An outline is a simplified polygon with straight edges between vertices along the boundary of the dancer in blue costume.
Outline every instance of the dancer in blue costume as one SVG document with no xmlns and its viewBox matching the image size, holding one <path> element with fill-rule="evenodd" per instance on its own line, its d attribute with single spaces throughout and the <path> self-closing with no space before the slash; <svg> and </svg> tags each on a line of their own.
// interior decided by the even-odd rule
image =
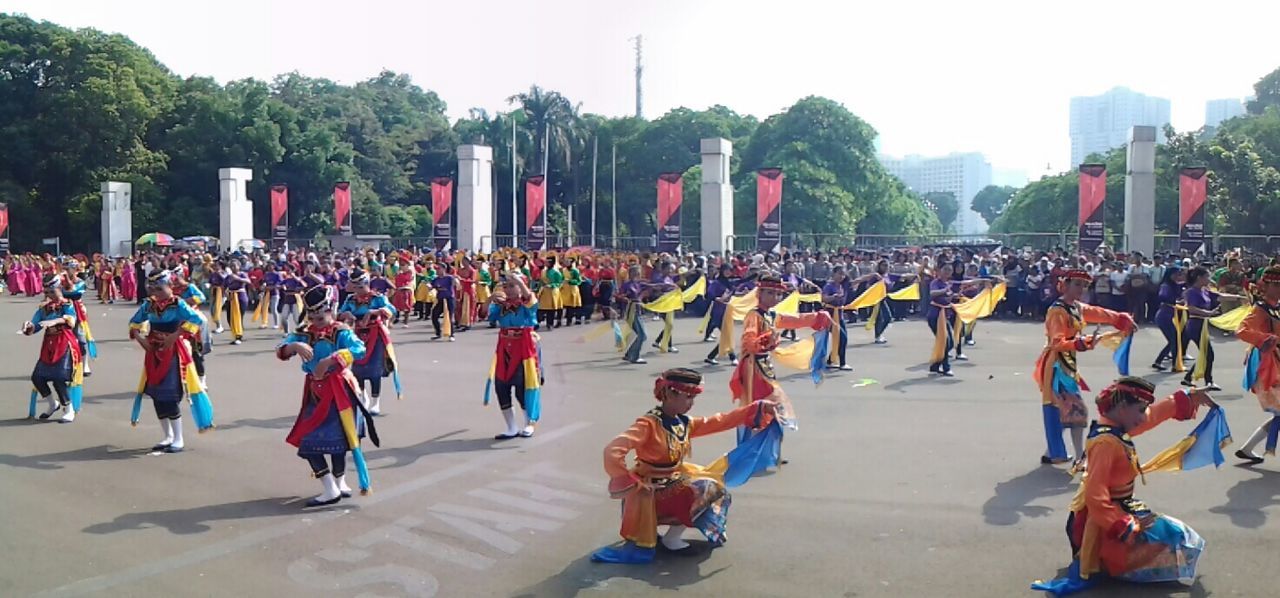
<svg viewBox="0 0 1280 598">
<path fill-rule="evenodd" d="M 193 364 L 191 343 L 199 342 L 199 333 L 204 320 L 201 314 L 173 293 L 173 274 L 164 270 L 151 274 L 147 282 L 148 297 L 129 322 L 129 337 L 140 345 L 146 353 L 142 375 L 134 402 L 131 422 L 136 425 L 140 417 L 141 401 L 144 394 L 151 398 L 164 435 L 161 441 L 152 447 L 156 453 L 179 453 L 185 449 L 179 401 L 189 397 L 197 429 L 202 432 L 213 428 L 212 406 Z"/>
<path fill-rule="evenodd" d="M 65 411 L 59 422 L 71 423 L 80 409 L 83 376 L 84 356 L 75 331 L 77 319 L 76 311 L 72 303 L 63 296 L 61 276 L 54 273 L 43 280 L 44 300 L 29 322 L 24 323 L 22 333 L 29 336 L 44 331 L 40 354 L 31 376 L 33 388 L 28 417 L 35 417 L 36 395 L 43 397 L 48 406 L 48 410 L 39 415 L 39 419 L 48 419 L 60 409 Z"/>
<path fill-rule="evenodd" d="M 357 396 L 355 378 L 349 368 L 366 354 L 366 346 L 348 326 L 337 322 L 333 314 L 331 294 L 325 286 L 315 286 L 305 293 L 306 326 L 288 336 L 277 348 L 277 357 L 283 361 L 298 356 L 305 376 L 301 408 L 296 421 L 285 441 L 298 448 L 298 455 L 310 464 L 314 478 L 321 480 L 323 492 L 306 503 L 308 507 L 332 505 L 353 494 L 345 480 L 346 452 L 352 452 L 362 493 L 370 490 L 368 470 L 359 444 L 367 425 L 370 438 L 376 447 L 379 442 L 372 420 L 368 418 Z"/>
</svg>

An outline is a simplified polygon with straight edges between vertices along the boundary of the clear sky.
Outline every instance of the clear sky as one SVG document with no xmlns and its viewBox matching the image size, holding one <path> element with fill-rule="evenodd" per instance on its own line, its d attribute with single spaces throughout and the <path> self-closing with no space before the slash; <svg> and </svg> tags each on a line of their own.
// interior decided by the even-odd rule
<svg viewBox="0 0 1280 598">
<path fill-rule="evenodd" d="M 1118 85 L 1172 100 L 1174 128 L 1193 129 L 1203 125 L 1205 100 L 1248 96 L 1255 81 L 1280 65 L 1275 26 L 1280 20 L 1280 3 L 1269 0 L 1015 0 L 734 1 L 704 0 L 458 0 L 346 1 L 321 0 L 0 0 L 0 11 L 21 13 L 72 27 L 92 27 L 129 36 L 179 75 L 209 75 L 222 82 L 246 77 L 267 78 L 290 70 L 350 83 L 375 75 L 382 67 L 410 74 L 419 86 L 438 92 L 456 118 L 474 106 L 506 111 L 505 98 L 535 83 L 564 93 L 588 112 L 617 116 L 634 112 L 634 53 L 629 37 L 643 33 L 645 116 L 652 118 L 680 105 L 698 109 L 719 103 L 763 118 L 812 93 L 833 98 L 877 128 L 885 153 L 933 155 L 957 151 L 983 151 L 997 170 L 1019 170 L 1037 179 L 1049 164 L 1055 171 L 1069 168 L 1068 105 L 1071 95 L 1096 95 Z"/>
</svg>

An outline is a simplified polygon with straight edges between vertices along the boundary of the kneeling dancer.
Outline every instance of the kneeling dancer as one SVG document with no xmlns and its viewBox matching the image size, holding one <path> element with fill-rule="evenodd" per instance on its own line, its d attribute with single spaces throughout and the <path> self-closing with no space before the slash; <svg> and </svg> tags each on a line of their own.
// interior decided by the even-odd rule
<svg viewBox="0 0 1280 598">
<path fill-rule="evenodd" d="M 621 534 L 623 545 L 601 548 L 592 554 L 592 561 L 631 564 L 652 562 L 658 540 L 657 526 L 669 525 L 660 542 L 670 552 L 692 549 L 681 537 L 687 527 L 696 527 L 714 547 L 726 542 L 725 527 L 731 499 L 723 481 L 723 472 L 709 470 L 684 460 L 691 452 L 691 439 L 732 429 L 773 416 L 777 403 L 766 400 L 757 401 L 729 412 L 705 417 L 689 417 L 687 413 L 703 389 L 701 374 L 693 370 L 678 368 L 665 371 L 655 382 L 654 396 L 662 404 L 636 420 L 632 426 L 607 445 L 604 452 L 604 468 L 610 479 L 609 490 L 612 496 L 623 500 Z M 635 452 L 635 465 L 628 468 L 625 457 Z"/>
</svg>

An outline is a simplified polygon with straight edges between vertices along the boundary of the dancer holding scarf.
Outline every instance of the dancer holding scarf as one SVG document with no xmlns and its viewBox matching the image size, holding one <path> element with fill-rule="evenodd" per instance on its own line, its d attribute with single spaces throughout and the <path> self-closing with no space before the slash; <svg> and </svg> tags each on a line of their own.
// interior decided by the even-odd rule
<svg viewBox="0 0 1280 598">
<path fill-rule="evenodd" d="M 1071 269 L 1066 271 L 1059 285 L 1060 296 L 1046 312 L 1046 345 L 1036 363 L 1034 375 L 1042 396 L 1042 415 L 1048 448 L 1041 458 L 1042 465 L 1070 462 L 1062 438 L 1063 428 L 1070 429 L 1075 461 L 1079 467 L 1085 454 L 1084 431 L 1089 421 L 1088 411 L 1080 392 L 1090 390 L 1078 372 L 1077 352 L 1091 350 L 1108 337 L 1121 337 L 1132 333 L 1137 328 L 1131 315 L 1112 311 L 1082 302 L 1081 298 L 1093 277 L 1083 269 Z M 1085 324 L 1106 324 L 1117 329 L 1101 334 L 1084 335 Z"/>
<path fill-rule="evenodd" d="M 659 542 L 664 550 L 687 554 L 694 549 L 681 537 L 689 527 L 697 528 L 714 548 L 726 542 L 725 532 L 731 497 L 725 486 L 722 472 L 710 471 L 688 461 L 692 439 L 772 419 L 778 404 L 769 400 L 762 400 L 707 417 L 691 417 L 687 414 L 703 390 L 701 373 L 678 367 L 665 372 L 654 382 L 654 396 L 661 404 L 636 420 L 631 427 L 608 444 L 604 452 L 604 469 L 609 478 L 608 490 L 613 497 L 622 500 L 621 546 L 608 546 L 595 551 L 590 558 L 597 563 L 642 564 L 652 562 Z M 627 467 L 627 456 L 635 452 L 635 466 Z M 668 530 L 659 539 L 657 527 L 667 524 Z"/>
<path fill-rule="evenodd" d="M 190 342 L 199 342 L 199 332 L 204 318 L 186 302 L 179 299 L 173 292 L 173 276 L 167 269 L 152 273 L 147 282 L 148 298 L 130 320 L 129 337 L 144 349 L 144 366 L 138 390 L 135 396 L 131 421 L 135 426 L 139 419 L 143 394 L 151 398 L 164 436 L 152 449 L 157 453 L 178 453 L 184 450 L 180 402 L 183 398 L 189 398 L 197 429 L 202 432 L 213 428 L 212 406 L 193 364 Z"/>
<path fill-rule="evenodd" d="M 1245 389 L 1256 396 L 1264 412 L 1272 416 L 1254 431 L 1250 437 L 1235 454 L 1239 458 L 1257 464 L 1264 460 L 1253 451 L 1265 437 L 1266 441 L 1266 454 L 1274 456 L 1280 431 L 1280 346 L 1280 266 L 1270 266 L 1263 271 L 1258 282 L 1261 295 L 1235 334 L 1240 340 L 1250 345 L 1246 360 Z"/>
<path fill-rule="evenodd" d="M 305 293 L 306 326 L 286 337 L 276 349 L 277 357 L 284 362 L 297 355 L 305 375 L 300 412 L 285 441 L 298 448 L 297 454 L 310 464 L 313 476 L 321 482 L 322 493 L 306 502 L 305 507 L 328 506 L 353 495 L 345 479 L 347 451 L 352 453 L 362 494 L 367 494 L 370 489 L 368 469 L 360 445 L 367 425 L 370 440 L 377 446 L 381 445 L 372 421 L 359 400 L 351 366 L 365 355 L 366 346 L 347 325 L 337 322 L 333 314 L 332 295 L 324 286 L 315 286 Z"/>
<path fill-rule="evenodd" d="M 380 396 L 383 377 L 391 375 L 398 399 L 403 398 L 395 355 L 387 323 L 394 319 L 396 311 L 384 295 L 373 290 L 371 277 L 367 271 L 351 272 L 350 281 L 353 292 L 338 310 L 338 318 L 352 327 L 365 346 L 365 353 L 352 364 L 351 369 L 358 383 L 362 401 L 371 415 L 381 415 Z M 364 387 L 366 381 L 369 387 L 367 392 Z"/>
<path fill-rule="evenodd" d="M 32 390 L 28 416 L 35 417 L 37 394 L 47 402 L 47 410 L 39 415 L 39 420 L 47 419 L 61 409 L 63 414 L 59 421 L 63 423 L 73 422 L 81 407 L 84 359 L 75 331 L 77 316 L 74 306 L 63 296 L 61 275 L 53 274 L 43 280 L 44 300 L 37 309 L 31 320 L 23 324 L 22 333 L 29 336 L 43 330 L 41 349 L 31 376 Z"/>
</svg>

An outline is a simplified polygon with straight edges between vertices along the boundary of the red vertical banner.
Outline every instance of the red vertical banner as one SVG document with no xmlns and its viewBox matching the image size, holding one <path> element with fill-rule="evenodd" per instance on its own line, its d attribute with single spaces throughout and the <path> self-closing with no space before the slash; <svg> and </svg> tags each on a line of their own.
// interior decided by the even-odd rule
<svg viewBox="0 0 1280 598">
<path fill-rule="evenodd" d="M 334 209 L 335 221 L 338 233 L 345 236 L 349 236 L 353 234 L 353 216 L 350 189 L 350 182 L 336 182 L 333 195 L 334 201 Z"/>
<path fill-rule="evenodd" d="M 283 184 L 277 184 L 270 187 L 271 224 L 272 238 L 278 245 L 282 245 L 288 239 L 288 187 Z"/>
<path fill-rule="evenodd" d="M 1104 220 L 1107 178 L 1105 164 L 1080 164 L 1079 170 L 1078 244 L 1081 251 L 1095 252 L 1104 241 L 1105 227 Z"/>
<path fill-rule="evenodd" d="M 536 251 L 547 249 L 546 234 L 546 224 L 545 175 L 527 177 L 525 182 L 526 206 L 526 249 Z"/>
<path fill-rule="evenodd" d="M 1180 169 L 1179 180 L 1179 204 L 1180 208 L 1179 227 L 1180 248 L 1192 252 L 1206 251 L 1204 226 L 1207 195 L 1207 167 L 1189 167 Z"/>
<path fill-rule="evenodd" d="M 9 241 L 9 210 L 7 204 L 0 203 L 0 256 L 8 256 L 10 244 Z"/>
<path fill-rule="evenodd" d="M 657 218 L 656 223 L 657 251 L 672 253 L 676 252 L 680 243 L 682 219 L 681 215 L 682 201 L 682 173 L 663 173 L 658 176 L 657 187 Z"/>
<path fill-rule="evenodd" d="M 434 244 L 437 251 L 450 251 L 452 242 L 451 217 L 453 202 L 453 179 L 449 177 L 436 177 L 431 180 L 433 233 Z"/>
<path fill-rule="evenodd" d="M 781 219 L 780 208 L 784 175 L 780 168 L 764 168 L 757 171 L 757 251 L 781 253 Z"/>
</svg>

